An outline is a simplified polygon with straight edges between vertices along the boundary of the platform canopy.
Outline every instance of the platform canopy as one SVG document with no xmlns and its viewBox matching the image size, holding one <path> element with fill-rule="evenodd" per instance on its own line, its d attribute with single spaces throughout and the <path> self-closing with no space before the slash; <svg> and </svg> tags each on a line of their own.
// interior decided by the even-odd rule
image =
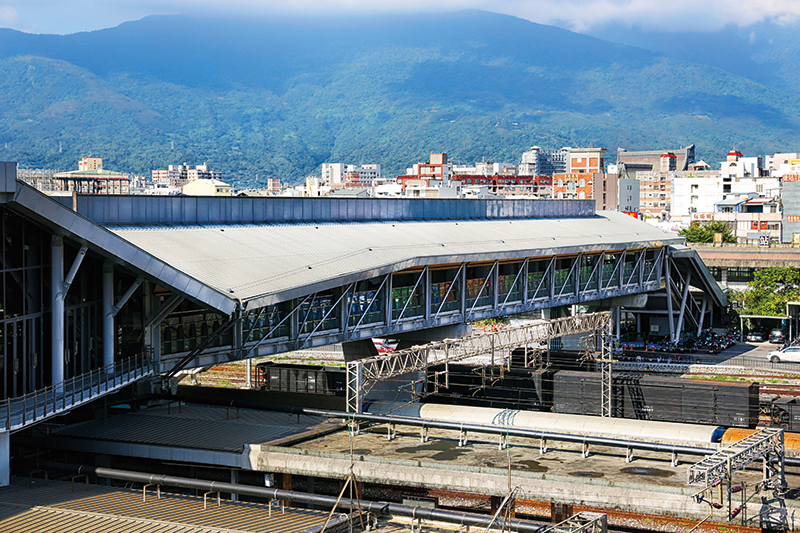
<svg viewBox="0 0 800 533">
<path fill-rule="evenodd" d="M 114 234 L 204 284 L 241 301 L 247 309 L 277 303 L 318 291 L 415 267 L 515 259 L 664 246 L 683 241 L 654 227 L 617 212 L 602 212 L 593 216 L 557 219 L 410 221 L 266 224 L 246 224 L 167 226 L 109 226 Z"/>
</svg>

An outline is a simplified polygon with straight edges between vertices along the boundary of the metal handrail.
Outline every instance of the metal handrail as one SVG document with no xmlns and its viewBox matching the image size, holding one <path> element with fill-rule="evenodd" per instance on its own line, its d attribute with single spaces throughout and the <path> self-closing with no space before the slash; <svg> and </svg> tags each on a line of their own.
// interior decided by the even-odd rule
<svg viewBox="0 0 800 533">
<path fill-rule="evenodd" d="M 147 354 L 140 354 L 65 380 L 17 397 L 9 398 L 0 401 L 0 413 L 5 412 L 5 419 L 0 427 L 7 431 L 51 416 L 74 406 L 123 386 L 154 371 L 155 365 Z M 97 392 L 93 392 L 96 386 Z M 16 407 L 17 412 L 13 413 Z"/>
</svg>

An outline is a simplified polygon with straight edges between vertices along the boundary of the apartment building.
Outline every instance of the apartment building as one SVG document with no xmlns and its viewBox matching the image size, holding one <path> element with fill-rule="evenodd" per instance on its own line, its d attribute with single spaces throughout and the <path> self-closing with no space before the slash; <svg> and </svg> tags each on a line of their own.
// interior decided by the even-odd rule
<svg viewBox="0 0 800 533">
<path fill-rule="evenodd" d="M 323 184 L 344 184 L 348 180 L 352 183 L 359 183 L 359 186 L 371 186 L 372 182 L 381 178 L 381 169 L 380 164 L 371 164 L 357 165 L 341 163 L 322 163 L 320 177 Z"/>
</svg>

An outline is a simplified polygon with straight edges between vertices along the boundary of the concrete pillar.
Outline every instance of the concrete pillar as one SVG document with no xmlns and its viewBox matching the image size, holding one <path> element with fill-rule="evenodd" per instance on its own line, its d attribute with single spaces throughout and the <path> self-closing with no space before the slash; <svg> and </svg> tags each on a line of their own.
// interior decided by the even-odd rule
<svg viewBox="0 0 800 533">
<path fill-rule="evenodd" d="M 63 239 L 61 235 L 53 235 L 51 242 L 51 384 L 56 384 L 64 381 L 65 321 L 65 294 L 63 289 L 64 281 L 64 256 Z"/>
<path fill-rule="evenodd" d="M 6 431 L 0 431 L 0 487 L 4 487 L 10 485 L 10 432 Z"/>
<path fill-rule="evenodd" d="M 115 345 L 114 286 L 114 278 L 113 265 L 104 262 L 102 274 L 102 302 L 103 324 L 103 366 L 110 369 L 114 363 Z"/>
</svg>

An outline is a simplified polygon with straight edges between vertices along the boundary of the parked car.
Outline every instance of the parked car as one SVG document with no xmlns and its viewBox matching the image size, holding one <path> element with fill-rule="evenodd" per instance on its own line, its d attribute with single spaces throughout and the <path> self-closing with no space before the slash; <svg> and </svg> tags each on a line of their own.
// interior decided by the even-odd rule
<svg viewBox="0 0 800 533">
<path fill-rule="evenodd" d="M 768 360 L 773 363 L 786 362 L 800 362 L 800 346 L 791 346 L 783 350 L 770 351 L 767 355 Z"/>
<path fill-rule="evenodd" d="M 763 342 L 767 340 L 768 335 L 766 331 L 762 329 L 754 329 L 747 334 L 746 339 L 749 342 Z"/>
<path fill-rule="evenodd" d="M 769 343 L 780 344 L 786 342 L 786 337 L 785 332 L 781 329 L 777 328 L 771 330 L 769 334 Z"/>
</svg>

